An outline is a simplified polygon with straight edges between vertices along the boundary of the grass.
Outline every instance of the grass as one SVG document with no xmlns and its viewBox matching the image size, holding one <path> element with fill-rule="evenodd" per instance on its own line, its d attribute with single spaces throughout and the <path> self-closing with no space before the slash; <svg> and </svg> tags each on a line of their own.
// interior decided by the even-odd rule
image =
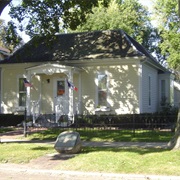
<svg viewBox="0 0 180 180">
<path fill-rule="evenodd" d="M 91 172 L 127 173 L 142 174 L 170 175 L 175 175 L 180 176 L 180 163 L 179 159 L 180 155 L 180 151 L 172 151 L 165 149 L 158 149 L 150 148 L 146 149 L 142 148 L 122 148 L 88 147 L 83 147 L 82 152 L 66 160 L 62 159 L 54 169 L 61 170 L 69 170 Z M 46 154 L 57 153 L 54 149 L 52 144 L 43 144 L 21 143 L 2 143 L 0 146 L 0 150 L 1 154 L 0 159 L 0 163 L 28 163 L 31 159 L 35 159 Z"/>
<path fill-rule="evenodd" d="M 120 148 L 98 147 L 83 147 L 82 152 L 66 160 L 60 161 L 56 168 L 56 169 L 63 170 L 87 171 L 96 172 L 123 173 L 148 174 L 165 175 L 175 175 L 180 176 L 180 163 L 179 159 L 180 155 L 180 151 L 171 151 L 167 149 L 153 148 Z M 170 140 L 173 134 L 174 133 L 169 132 L 157 131 L 137 131 L 134 135 L 132 131 L 115 130 L 111 131 L 107 130 L 89 130 L 79 129 L 78 131 L 80 134 L 82 140 L 91 141 L 135 141 L 158 142 L 156 141 L 166 142 Z M 52 144 L 41 144 L 29 143 L 0 143 L 0 163 L 28 163 L 31 159 L 35 159 L 44 155 L 56 152 Z M 50 140 L 55 140 L 60 133 L 66 129 L 50 129 L 38 132 L 28 135 L 27 139 Z"/>
<path fill-rule="evenodd" d="M 13 131 L 15 130 L 15 128 L 11 128 L 7 127 L 8 128 L 2 128 L 1 126 L 0 131 L 0 133 L 3 133 Z"/>
<path fill-rule="evenodd" d="M 101 172 L 120 173 L 127 173 L 146 174 L 150 174 L 173 175 L 180 175 L 180 171 L 177 169 L 180 169 L 180 163 L 179 159 L 180 155 L 180 151 L 172 151 L 161 149 L 157 149 L 149 148 L 151 149 L 135 148 L 96 148 L 90 147 L 84 149 L 82 153 L 69 160 L 62 163 L 57 167 L 57 169 L 81 171 Z"/>
<path fill-rule="evenodd" d="M 95 129 L 91 130 L 79 129 L 76 131 L 79 132 L 82 140 L 87 141 L 108 141 L 112 142 L 115 141 L 120 142 L 118 141 L 139 142 L 167 142 L 172 138 L 173 134 L 172 132 L 168 131 L 164 131 L 140 130 L 136 130 L 135 133 L 131 130 L 101 130 Z M 34 133 L 33 134 L 28 136 L 29 139 L 44 140 L 44 139 L 49 140 L 55 140 L 60 133 L 66 130 L 62 129 L 49 129 L 40 132 Z"/>
<path fill-rule="evenodd" d="M 3 143 L 1 144 L 0 145 L 0 151 L 1 153 L 0 158 L 0 162 L 3 163 L 28 163 L 31 159 L 35 159 L 46 154 L 50 153 L 55 152 L 54 147 L 51 146 L 53 145 L 43 144 L 39 145 L 31 143 Z"/>
</svg>

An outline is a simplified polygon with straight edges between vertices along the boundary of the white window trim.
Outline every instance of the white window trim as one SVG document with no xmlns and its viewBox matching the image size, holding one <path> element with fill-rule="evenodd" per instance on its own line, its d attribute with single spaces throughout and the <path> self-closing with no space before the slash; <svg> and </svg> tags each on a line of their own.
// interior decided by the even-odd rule
<svg viewBox="0 0 180 180">
<path fill-rule="evenodd" d="M 108 100 L 109 96 L 109 89 L 108 91 L 109 87 L 109 75 L 107 71 L 101 71 L 103 72 L 98 72 L 96 76 L 95 82 L 96 86 L 96 99 L 95 103 L 96 101 L 95 106 L 96 107 L 95 110 L 96 112 L 101 111 L 99 112 L 103 111 L 101 112 L 111 111 L 110 107 L 109 106 Z M 98 101 L 98 76 L 100 75 L 106 75 L 107 77 L 107 82 L 106 86 L 107 90 L 107 101 L 106 99 L 107 103 L 106 101 L 106 106 L 104 106 L 98 107 L 99 102 Z"/>
<path fill-rule="evenodd" d="M 27 78 L 24 74 L 22 75 L 18 75 L 17 78 L 17 106 L 16 110 L 19 111 L 24 111 L 25 110 L 25 106 L 19 106 L 19 79 L 22 78 Z M 26 91 L 26 93 L 27 93 L 27 92 Z"/>
</svg>

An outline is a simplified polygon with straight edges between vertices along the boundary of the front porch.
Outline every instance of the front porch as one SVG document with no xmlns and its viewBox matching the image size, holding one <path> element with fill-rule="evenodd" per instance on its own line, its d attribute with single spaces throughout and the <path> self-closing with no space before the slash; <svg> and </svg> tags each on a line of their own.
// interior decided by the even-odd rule
<svg viewBox="0 0 180 180">
<path fill-rule="evenodd" d="M 31 116 L 33 120 L 33 125 L 39 118 L 44 119 L 44 122 L 49 121 L 53 122 L 57 124 L 62 116 L 67 116 L 69 121 L 74 122 L 74 114 L 81 113 L 81 90 L 80 92 L 81 86 L 81 70 L 75 67 L 67 66 L 56 64 L 45 64 L 37 66 L 26 68 L 27 74 L 27 79 L 34 87 L 27 87 L 26 102 L 26 110 L 27 116 Z M 68 87 L 67 81 L 73 83 L 77 86 L 78 90 L 77 92 L 74 92 L 73 89 Z M 48 114 L 48 119 L 47 117 Z"/>
</svg>

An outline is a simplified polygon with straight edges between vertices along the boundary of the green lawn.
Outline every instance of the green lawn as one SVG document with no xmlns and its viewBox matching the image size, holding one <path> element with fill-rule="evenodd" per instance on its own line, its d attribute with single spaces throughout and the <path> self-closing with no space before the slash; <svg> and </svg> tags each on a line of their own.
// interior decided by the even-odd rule
<svg viewBox="0 0 180 180">
<path fill-rule="evenodd" d="M 180 151 L 169 151 L 171 150 L 148 148 L 149 149 L 139 148 L 111 148 L 89 147 L 84 147 L 81 152 L 73 157 L 66 160 L 62 159 L 54 169 L 64 170 L 87 171 L 95 172 L 124 173 L 146 174 L 167 175 L 180 175 L 180 163 L 179 159 L 180 155 Z M 44 144 L 22 143 L 0 143 L 0 150 L 1 154 L 0 159 L 0 163 L 28 163 L 31 159 L 35 159 L 46 154 L 51 154 L 57 153 L 54 149 L 52 144 Z"/>
<path fill-rule="evenodd" d="M 171 151 L 167 149 L 163 149 L 157 148 L 158 149 L 150 148 L 147 149 L 143 148 L 123 148 L 91 147 L 83 147 L 82 152 L 66 160 L 60 161 L 56 169 L 63 170 L 68 170 L 83 171 L 125 173 L 145 174 L 168 175 L 180 175 L 180 163 L 179 159 L 180 155 L 180 151 Z M 114 131 L 102 130 L 87 130 L 81 129 L 77 131 L 79 132 L 82 140 L 91 141 L 132 141 L 161 142 L 167 142 L 172 138 L 173 133 L 169 132 L 153 131 L 137 131 L 134 135 L 132 131 L 112 130 Z M 57 153 L 54 149 L 54 144 L 40 144 L 30 143 L 0 143 L 0 163 L 28 163 L 31 159 L 35 159 L 44 155 Z M 64 130 L 60 129 L 49 129 L 44 131 L 38 132 L 28 135 L 27 139 L 50 140 L 55 140 L 59 134 Z"/>
<path fill-rule="evenodd" d="M 32 159 L 36 159 L 36 158 L 44 155 L 50 153 L 57 152 L 53 149 L 55 148 L 51 145 L 45 144 L 36 145 L 38 144 L 28 143 L 1 143 L 0 146 L 0 162 L 3 163 L 27 163 Z"/>
<path fill-rule="evenodd" d="M 119 141 L 142 142 L 167 142 L 172 138 L 173 134 L 172 132 L 168 131 L 164 131 L 140 130 L 136 130 L 135 133 L 131 130 L 105 130 L 91 129 L 93 130 L 87 129 L 89 130 L 82 129 L 78 129 L 77 132 L 79 132 L 82 140 L 89 141 Z M 31 139 L 36 139 L 41 140 L 46 139 L 50 140 L 55 140 L 59 134 L 65 130 L 56 128 L 58 129 L 51 129 L 31 134 L 33 135 L 28 135 L 28 138 Z"/>
<path fill-rule="evenodd" d="M 95 172 L 126 173 L 144 174 L 173 175 L 180 175 L 180 163 L 179 159 L 180 155 L 180 151 L 172 151 L 160 149 L 155 149 L 149 148 L 151 149 L 135 148 L 85 148 L 82 153 L 69 160 L 62 163 L 56 168 L 59 169 L 68 170 L 91 171 Z"/>
<path fill-rule="evenodd" d="M 2 128 L 1 126 L 0 131 L 0 133 L 3 133 L 13 131 L 17 129 L 14 128 L 10 128 L 6 127 L 8 128 Z"/>
</svg>

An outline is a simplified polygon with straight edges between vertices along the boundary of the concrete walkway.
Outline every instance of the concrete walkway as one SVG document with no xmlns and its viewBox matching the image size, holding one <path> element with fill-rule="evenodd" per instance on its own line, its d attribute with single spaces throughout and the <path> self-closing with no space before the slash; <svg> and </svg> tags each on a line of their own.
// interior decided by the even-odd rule
<svg viewBox="0 0 180 180">
<path fill-rule="evenodd" d="M 84 141 L 83 144 L 83 146 L 87 146 L 100 147 L 135 147 L 150 148 L 168 148 L 166 141 L 165 143 L 163 142 L 90 142 Z"/>
<path fill-rule="evenodd" d="M 85 146 L 96 147 L 134 147 L 151 148 L 161 148 L 165 149 L 168 148 L 167 142 L 104 142 L 86 141 L 82 141 L 82 146 L 87 147 Z M 15 139 L 11 139 L 3 138 L 3 136 L 0 140 L 1 143 L 10 143 L 14 142 L 19 143 L 43 143 L 54 144 L 55 142 L 56 141 L 40 140 L 33 140 Z"/>
</svg>

